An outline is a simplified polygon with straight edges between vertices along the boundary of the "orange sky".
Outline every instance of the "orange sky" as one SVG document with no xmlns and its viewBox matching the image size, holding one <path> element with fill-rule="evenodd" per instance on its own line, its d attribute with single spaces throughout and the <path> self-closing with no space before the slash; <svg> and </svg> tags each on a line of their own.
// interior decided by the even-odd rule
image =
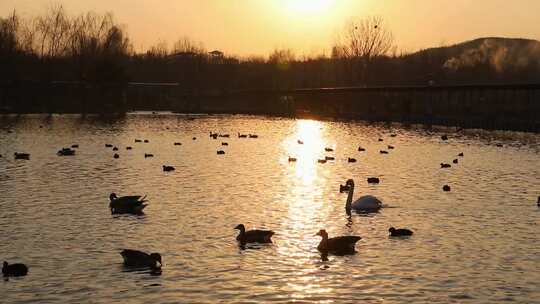
<svg viewBox="0 0 540 304">
<path fill-rule="evenodd" d="M 265 55 L 275 48 L 293 48 L 297 54 L 313 54 L 328 51 L 336 32 L 346 20 L 356 16 L 380 15 L 386 19 L 394 34 L 399 50 L 412 51 L 422 48 L 458 42 L 484 36 L 522 37 L 540 40 L 540 1 L 536 0 L 405 0 L 123 0 L 0 0 L 0 15 L 4 16 L 14 9 L 26 16 L 37 15 L 53 3 L 61 3 L 72 15 L 91 10 L 100 13 L 112 11 L 118 22 L 125 25 L 137 50 L 142 50 L 160 41 L 172 42 L 182 36 L 188 36 L 203 43 L 209 50 L 218 49 L 237 55 Z"/>
</svg>

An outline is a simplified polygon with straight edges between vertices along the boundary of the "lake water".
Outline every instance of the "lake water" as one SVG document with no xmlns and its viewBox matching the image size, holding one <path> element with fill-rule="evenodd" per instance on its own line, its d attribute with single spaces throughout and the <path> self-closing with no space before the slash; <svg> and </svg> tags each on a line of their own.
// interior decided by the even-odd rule
<svg viewBox="0 0 540 304">
<path fill-rule="evenodd" d="M 428 129 L 420 126 L 374 125 L 358 122 L 328 122 L 247 116 L 194 116 L 136 113 L 114 121 L 70 115 L 0 116 L 0 259 L 29 265 L 29 275 L 0 282 L 1 303 L 286 303 L 290 302 L 359 303 L 540 303 L 540 209 L 535 205 L 540 192 L 540 135 L 507 132 L 467 131 L 455 133 L 453 129 Z M 344 207 L 347 194 L 339 194 L 339 185 L 349 178 L 356 180 L 355 197 L 372 193 L 389 206 L 377 214 L 347 216 Z M 330 235 L 361 235 L 354 256 L 331 256 L 324 262 L 316 249 L 319 229 L 326 229 Z M 162 275 L 124 269 L 119 251 L 124 248 L 162 253 L 164 265 Z M 120 195 L 146 194 L 150 202 L 144 216 L 112 216 L 107 206 L 110 192 Z M 249 228 L 274 229 L 273 244 L 242 250 L 235 241 L 235 226 L 241 222 Z M 409 239 L 388 238 L 388 227 L 408 227 L 416 233 Z M 76 156 L 59 158 L 55 151 L 79 143 Z M 449 169 L 440 169 L 440 162 L 451 163 L 460 151 L 465 156 Z M 13 152 L 31 152 L 31 160 L 14 160 Z M 231 133 L 231 138 L 210 139 L 209 132 Z M 259 139 L 240 139 L 236 132 L 259 134 Z M 365 178 L 373 176 L 381 178 L 379 185 L 368 185 Z M 333 155 L 337 160 L 318 165 L 317 159 Z M 113 159 L 113 151 L 104 144 L 117 145 L 120 159 Z M 162 172 L 162 165 L 175 165 L 175 172 Z M 378 153 L 389 144 L 396 147 L 386 155 Z M 442 192 L 443 184 L 451 185 L 452 192 Z M 298 157 L 297 163 L 288 163 L 288 156 Z M 347 157 L 356 157 L 358 163 L 347 163 Z M 149 139 L 149 143 L 134 143 L 135 139 Z M 449 141 L 441 141 L 441 134 L 449 134 Z M 154 158 L 144 158 L 144 153 L 154 153 Z M 324 152 L 325 147 L 335 148 L 335 152 Z M 357 152 L 359 144 L 368 151 Z M 226 155 L 215 154 L 222 148 Z"/>
</svg>

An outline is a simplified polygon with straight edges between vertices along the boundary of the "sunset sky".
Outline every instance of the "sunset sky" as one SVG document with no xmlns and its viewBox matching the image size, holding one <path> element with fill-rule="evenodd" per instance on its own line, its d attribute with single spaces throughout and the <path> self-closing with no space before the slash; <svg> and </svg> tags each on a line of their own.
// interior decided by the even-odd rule
<svg viewBox="0 0 540 304">
<path fill-rule="evenodd" d="M 184 36 L 200 41 L 210 50 L 218 49 L 234 55 L 264 55 L 276 48 L 291 48 L 298 54 L 313 55 L 328 50 L 337 32 L 349 18 L 376 15 L 384 17 L 393 32 L 400 50 L 412 51 L 428 47 L 454 43 L 486 36 L 522 37 L 540 40 L 540 0 L 455 0 L 451 1 L 433 0 L 226 0 L 67 0 L 60 1 L 40 0 L 1 0 L 0 5 L 0 15 L 5 16 L 15 9 L 24 16 L 32 16 L 40 13 L 53 4 L 62 4 L 71 15 L 91 10 L 99 13 L 113 12 L 118 22 L 126 26 L 136 50 L 143 50 L 160 41 L 168 41 L 170 46 L 178 38 Z"/>
</svg>

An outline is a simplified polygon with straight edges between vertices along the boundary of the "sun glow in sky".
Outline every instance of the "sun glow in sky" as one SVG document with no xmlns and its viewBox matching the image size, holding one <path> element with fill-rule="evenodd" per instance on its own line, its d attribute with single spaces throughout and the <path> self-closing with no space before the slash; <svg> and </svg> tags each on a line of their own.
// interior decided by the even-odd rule
<svg viewBox="0 0 540 304">
<path fill-rule="evenodd" d="M 307 55 L 317 55 L 324 52 L 328 55 L 337 33 L 350 18 L 381 16 L 392 31 L 399 51 L 413 51 L 423 48 L 453 44 L 480 37 L 497 36 L 540 39 L 540 27 L 537 22 L 540 9 L 540 0 L 456 0 L 450 1 L 436 0 L 225 0 L 34 0 L 0 0 L 0 16 L 6 16 L 15 10 L 24 16 L 34 16 L 42 13 L 53 4 L 62 4 L 69 14 L 76 15 L 90 11 L 99 13 L 112 12 L 119 23 L 125 26 L 136 50 L 143 51 L 160 42 L 166 42 L 170 47 L 181 37 L 187 37 L 200 42 L 209 50 L 221 50 L 228 54 L 245 56 L 256 55 L 266 56 L 277 48 L 286 48 L 294 50 L 298 56 Z"/>
<path fill-rule="evenodd" d="M 324 13 L 334 4 L 335 0 L 283 0 L 283 4 L 290 13 L 297 14 L 319 14 Z"/>
</svg>

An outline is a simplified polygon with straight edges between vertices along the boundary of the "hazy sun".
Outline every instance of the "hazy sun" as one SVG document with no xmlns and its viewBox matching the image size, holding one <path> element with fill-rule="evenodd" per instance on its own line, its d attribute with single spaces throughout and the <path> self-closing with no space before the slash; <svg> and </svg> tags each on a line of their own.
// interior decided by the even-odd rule
<svg viewBox="0 0 540 304">
<path fill-rule="evenodd" d="M 335 1 L 336 0 L 284 0 L 287 9 L 290 13 L 297 14 L 314 14 L 323 12 L 330 8 Z"/>
</svg>

